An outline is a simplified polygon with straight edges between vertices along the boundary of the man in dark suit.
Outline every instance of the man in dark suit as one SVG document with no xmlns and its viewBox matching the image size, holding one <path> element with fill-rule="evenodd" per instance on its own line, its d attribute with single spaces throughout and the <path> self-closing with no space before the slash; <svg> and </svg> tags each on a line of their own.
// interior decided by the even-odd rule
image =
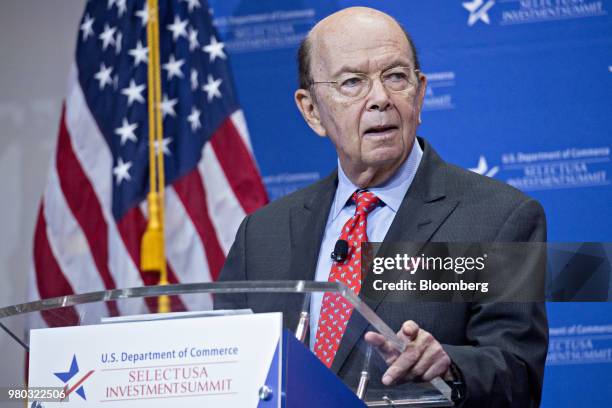
<svg viewBox="0 0 612 408">
<path fill-rule="evenodd" d="M 300 88 L 295 95 L 297 106 L 307 123 L 318 135 L 329 137 L 336 148 L 339 160 L 338 170 L 320 182 L 274 202 L 243 220 L 221 275 L 221 280 L 339 280 L 329 256 L 337 239 L 355 231 L 366 240 L 392 242 L 439 242 L 546 241 L 546 230 L 543 210 L 537 202 L 505 184 L 468 172 L 443 161 L 426 141 L 416 137 L 426 85 L 411 39 L 393 18 L 374 9 L 350 8 L 331 15 L 316 25 L 300 48 Z M 365 300 L 409 345 L 403 353 L 388 352 L 382 336 L 367 331 L 367 323 L 354 314 L 350 321 L 351 335 L 338 334 L 339 347 L 326 359 L 316 351 L 323 322 L 336 317 L 321 313 L 329 299 L 313 298 L 310 346 L 329 367 L 345 380 L 353 378 L 361 371 L 362 356 L 356 344 L 364 339 L 384 352 L 390 365 L 381 378 L 385 385 L 422 380 L 427 381 L 439 376 L 465 384 L 464 406 L 507 406 L 526 407 L 539 405 L 547 343 L 547 325 L 543 304 L 429 303 L 387 302 L 383 299 Z M 286 296 L 243 296 L 234 299 L 239 307 L 252 307 L 255 312 L 287 310 L 292 300 Z M 285 313 L 285 325 L 294 329 L 297 318 L 296 313 Z M 350 245 L 349 256 L 355 251 L 358 245 Z M 352 288 L 359 292 L 361 283 Z"/>
</svg>

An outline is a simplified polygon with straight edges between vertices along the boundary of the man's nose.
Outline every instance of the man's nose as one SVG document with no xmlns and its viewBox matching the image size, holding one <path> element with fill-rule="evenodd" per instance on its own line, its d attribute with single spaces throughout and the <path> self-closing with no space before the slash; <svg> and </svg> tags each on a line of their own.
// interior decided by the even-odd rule
<svg viewBox="0 0 612 408">
<path fill-rule="evenodd" d="M 390 105 L 390 99 L 388 91 L 384 86 L 379 78 L 375 78 L 372 82 L 372 86 L 368 95 L 367 94 L 368 102 L 368 110 L 372 110 L 385 111 Z"/>
</svg>

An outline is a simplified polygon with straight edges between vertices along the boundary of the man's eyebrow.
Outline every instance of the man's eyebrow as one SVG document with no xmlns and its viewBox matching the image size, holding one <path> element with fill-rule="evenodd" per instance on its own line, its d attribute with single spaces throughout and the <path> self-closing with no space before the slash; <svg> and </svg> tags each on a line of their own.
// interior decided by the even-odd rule
<svg viewBox="0 0 612 408">
<path fill-rule="evenodd" d="M 412 62 L 407 59 L 403 59 L 399 58 L 388 64 L 382 69 L 383 72 L 390 69 L 397 67 L 407 67 L 411 68 L 415 65 Z"/>
<path fill-rule="evenodd" d="M 332 73 L 332 77 L 336 77 L 344 73 L 363 73 L 366 71 L 357 67 L 358 66 L 342 65 L 339 69 Z M 382 70 L 383 72 L 389 69 L 394 68 L 399 66 L 406 67 L 412 67 L 414 64 L 407 59 L 398 58 L 387 64 L 386 64 Z"/>
<path fill-rule="evenodd" d="M 341 74 L 346 73 L 359 73 L 366 72 L 362 69 L 360 69 L 355 66 L 344 65 L 339 68 L 339 69 L 332 73 L 332 77 L 336 77 Z"/>
</svg>

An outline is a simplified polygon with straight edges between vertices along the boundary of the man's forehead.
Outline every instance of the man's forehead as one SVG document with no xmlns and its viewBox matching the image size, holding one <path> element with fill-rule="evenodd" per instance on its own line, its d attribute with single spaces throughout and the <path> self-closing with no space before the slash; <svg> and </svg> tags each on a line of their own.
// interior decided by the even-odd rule
<svg viewBox="0 0 612 408">
<path fill-rule="evenodd" d="M 347 64 L 344 60 L 359 56 L 371 55 L 378 58 L 382 54 L 389 54 L 389 57 L 397 56 L 412 61 L 409 43 L 403 30 L 390 16 L 372 9 L 362 8 L 345 9 L 329 16 L 317 24 L 310 33 L 309 38 L 311 44 L 313 68 L 318 65 L 324 65 L 331 69 L 330 65 Z M 356 60 L 353 62 L 357 64 L 365 62 Z"/>
</svg>

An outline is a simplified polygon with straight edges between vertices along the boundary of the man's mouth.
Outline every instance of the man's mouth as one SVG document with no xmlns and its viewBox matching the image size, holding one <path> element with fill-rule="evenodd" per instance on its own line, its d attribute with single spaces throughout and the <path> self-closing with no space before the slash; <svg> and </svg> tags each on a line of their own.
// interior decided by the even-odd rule
<svg viewBox="0 0 612 408">
<path fill-rule="evenodd" d="M 364 132 L 364 136 L 382 136 L 390 133 L 398 129 L 398 127 L 394 125 L 383 125 L 379 126 L 374 126 L 369 128 Z"/>
</svg>

